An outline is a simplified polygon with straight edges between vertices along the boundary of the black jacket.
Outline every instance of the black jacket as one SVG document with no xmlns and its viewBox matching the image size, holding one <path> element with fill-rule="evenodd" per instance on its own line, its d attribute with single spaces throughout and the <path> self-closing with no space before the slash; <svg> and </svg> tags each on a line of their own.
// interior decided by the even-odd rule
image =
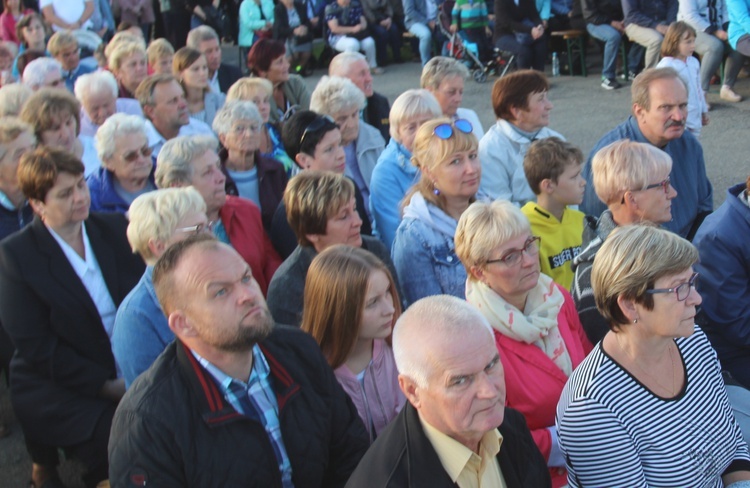
<svg viewBox="0 0 750 488">
<path fill-rule="evenodd" d="M 532 28 L 522 22 L 528 18 L 535 26 L 543 23 L 536 8 L 535 0 L 520 0 L 517 6 L 514 0 L 495 0 L 494 5 L 494 9 L 496 20 L 493 42 L 505 35 L 512 35 L 515 33 L 530 33 Z"/>
<path fill-rule="evenodd" d="M 365 109 L 364 120 L 369 124 L 379 130 L 387 145 L 390 139 L 390 125 L 389 120 L 390 106 L 387 98 L 374 91 L 373 95 L 367 99 L 367 105 Z"/>
<path fill-rule="evenodd" d="M 82 442 L 90 437 L 101 415 L 112 402 L 97 396 L 105 381 L 117 377 L 110 341 L 94 302 L 53 236 L 38 217 L 32 223 L 0 244 L 0 320 L 17 349 L 11 364 L 11 395 L 14 408 L 27 439 L 48 445 L 67 446 Z M 86 232 L 113 302 L 117 307 L 139 280 L 145 268 L 140 257 L 132 253 L 125 236 L 127 221 L 122 214 L 92 214 L 85 222 Z"/>
<path fill-rule="evenodd" d="M 402 411 L 381 434 L 372 445 L 347 483 L 346 488 L 452 488 L 456 486 L 443 468 L 436 452 L 424 433 L 417 412 L 408 401 Z M 544 488 L 552 486 L 545 460 L 534 443 L 533 439 L 522 415 L 513 409 L 505 408 L 505 420 L 498 428 L 503 437 L 501 448 L 497 456 L 502 474 L 508 488 Z"/>
<path fill-rule="evenodd" d="M 581 0 L 581 4 L 583 17 L 586 23 L 596 25 L 609 24 L 613 21 L 623 21 L 623 16 L 622 5 L 620 0 Z"/>
<path fill-rule="evenodd" d="M 294 7 L 300 19 L 300 23 L 308 28 L 307 35 L 299 37 L 294 35 L 293 28 L 289 26 L 288 14 L 286 6 L 281 1 L 274 7 L 274 21 L 272 29 L 272 33 L 273 39 L 278 40 L 283 42 L 294 37 L 299 45 L 312 41 L 312 25 L 307 15 L 307 10 L 304 4 L 298 1 L 294 1 Z"/>
<path fill-rule="evenodd" d="M 226 94 L 230 87 L 238 80 L 242 77 L 241 70 L 237 67 L 229 64 L 221 63 L 218 72 L 218 79 L 221 92 Z M 242 64 L 246 62 L 246 60 L 241 60 Z"/>
<path fill-rule="evenodd" d="M 135 381 L 122 400 L 114 418 L 109 444 L 110 482 L 112 487 L 143 486 L 176 487 L 261 487 L 266 488 L 281 487 L 281 479 L 273 448 L 266 432 L 259 422 L 237 412 L 224 398 L 211 375 L 197 361 L 187 347 L 178 340 L 168 346 L 152 366 Z M 297 488 L 342 487 L 368 447 L 368 436 L 353 404 L 341 387 L 312 337 L 300 330 L 278 326 L 260 345 L 270 368 L 274 392 L 278 403 L 280 427 L 291 465 L 293 483 Z"/>
</svg>

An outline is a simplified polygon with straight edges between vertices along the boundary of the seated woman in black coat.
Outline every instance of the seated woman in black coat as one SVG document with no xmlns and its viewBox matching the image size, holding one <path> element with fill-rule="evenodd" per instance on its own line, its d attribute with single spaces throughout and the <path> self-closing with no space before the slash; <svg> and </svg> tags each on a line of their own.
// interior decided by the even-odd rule
<svg viewBox="0 0 750 488">
<path fill-rule="evenodd" d="M 304 76 L 313 73 L 308 64 L 312 54 L 312 26 L 308 17 L 305 6 L 302 2 L 294 0 L 280 0 L 274 8 L 273 39 L 284 42 L 286 46 L 286 52 L 290 54 L 293 69 Z"/>
<path fill-rule="evenodd" d="M 63 448 L 68 455 L 82 461 L 87 469 L 84 480 L 88 487 L 108 478 L 107 446 L 113 414 L 125 390 L 124 381 L 118 377 L 110 341 L 117 306 L 137 282 L 144 269 L 143 262 L 130 251 L 125 235 L 127 222 L 122 214 L 89 214 L 90 196 L 84 177 L 84 166 L 78 158 L 62 150 L 43 147 L 23 155 L 18 168 L 18 183 L 37 216 L 33 223 L 0 243 L 0 320 L 17 349 L 11 364 L 11 398 L 33 462 L 32 485 L 39 486 L 56 477 L 57 448 Z"/>
</svg>

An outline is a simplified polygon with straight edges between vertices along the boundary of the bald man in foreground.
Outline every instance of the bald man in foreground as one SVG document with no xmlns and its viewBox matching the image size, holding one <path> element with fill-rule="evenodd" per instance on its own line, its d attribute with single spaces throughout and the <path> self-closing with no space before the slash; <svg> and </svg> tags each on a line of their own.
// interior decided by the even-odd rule
<svg viewBox="0 0 750 488">
<path fill-rule="evenodd" d="M 347 483 L 347 488 L 366 487 L 442 487 L 523 488 L 549 487 L 551 483 L 545 461 L 535 445 L 524 419 L 520 413 L 505 406 L 505 386 L 503 369 L 490 326 L 479 312 L 466 302 L 454 297 L 440 295 L 422 299 L 413 304 L 398 320 L 393 333 L 393 349 L 399 374 L 399 385 L 408 400 L 404 408 L 370 448 Z"/>
</svg>

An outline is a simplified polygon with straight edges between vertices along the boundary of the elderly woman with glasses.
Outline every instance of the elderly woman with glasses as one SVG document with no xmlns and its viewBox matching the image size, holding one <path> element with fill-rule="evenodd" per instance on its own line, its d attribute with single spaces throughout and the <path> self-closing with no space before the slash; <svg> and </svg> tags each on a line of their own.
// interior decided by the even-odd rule
<svg viewBox="0 0 750 488">
<path fill-rule="evenodd" d="M 699 258 L 698 252 L 689 242 L 666 230 L 646 225 L 631 225 L 616 230 L 604 241 L 593 266 L 592 281 L 597 308 L 609 324 L 610 331 L 571 375 L 561 395 L 556 418 L 560 448 L 567 460 L 569 485 L 574 487 L 619 486 L 674 486 L 735 487 L 746 486 L 750 476 L 750 455 L 730 406 L 715 351 L 694 320 L 701 298 L 695 288 L 697 275 L 693 268 Z"/>
<path fill-rule="evenodd" d="M 207 218 L 212 224 L 212 230 L 217 239 L 233 247 L 250 266 L 253 276 L 265 296 L 270 282 L 281 261 L 263 227 L 260 210 L 253 202 L 244 198 L 226 194 L 225 184 L 226 178 L 221 168 L 221 163 L 217 152 L 219 143 L 213 136 L 203 135 L 182 136 L 169 140 L 164 146 L 157 157 L 156 182 L 158 188 L 167 188 L 191 186 L 198 190 L 205 201 Z"/>
<path fill-rule="evenodd" d="M 85 136 L 80 134 L 80 105 L 73 95 L 63 89 L 45 88 L 34 93 L 25 103 L 19 117 L 34 128 L 35 134 L 39 143 L 46 147 L 62 149 L 72 154 L 84 163 L 86 177 L 91 174 L 100 167 L 100 161 L 98 157 L 93 138 Z"/>
<path fill-rule="evenodd" d="M 466 273 L 455 252 L 454 237 L 458 221 L 466 209 L 476 200 L 482 172 L 477 152 L 477 140 L 472 131 L 472 125 L 465 119 L 440 118 L 424 123 L 418 130 L 414 142 L 412 162 L 420 170 L 421 178 L 409 191 L 403 201 L 403 219 L 397 229 L 391 252 L 407 306 L 423 297 L 440 294 L 446 294 L 464 298 L 464 288 Z"/>
<path fill-rule="evenodd" d="M 557 432 L 554 424 L 556 404 L 570 374 L 592 349 L 579 320 L 575 305 L 569 293 L 540 271 L 539 254 L 539 237 L 532 235 L 530 223 L 518 207 L 507 201 L 475 202 L 461 215 L 455 235 L 456 252 L 466 269 L 468 278 L 465 285 L 467 301 L 477 307 L 493 328 L 496 343 L 506 375 L 507 405 L 523 413 L 535 442 L 547 461 L 554 488 L 566 485 L 565 461 L 557 445 Z"/>
<path fill-rule="evenodd" d="M 213 130 L 218 136 L 222 146 L 219 155 L 223 170 L 227 177 L 225 182 L 227 194 L 239 196 L 251 200 L 260 207 L 264 228 L 270 230 L 274 213 L 282 199 L 288 179 L 282 164 L 275 160 L 260 153 L 260 136 L 262 125 L 262 119 L 254 103 L 247 101 L 235 101 L 226 104 L 216 115 L 213 122 Z"/>
<path fill-rule="evenodd" d="M 650 144 L 621 140 L 606 146 L 596 153 L 592 161 L 592 174 L 597 195 L 608 207 L 594 224 L 584 229 L 582 251 L 573 261 L 574 282 L 571 290 L 582 324 L 591 343 L 595 344 L 603 339 L 609 328 L 605 320 L 597 310 L 591 285 L 591 271 L 595 256 L 608 236 L 616 227 L 642 222 L 661 224 L 671 221 L 672 216 L 671 205 L 677 193 L 670 183 L 669 177 L 672 166 L 671 156 Z"/>
<path fill-rule="evenodd" d="M 106 120 L 97 132 L 95 140 L 98 155 L 103 164 L 86 179 L 90 190 L 92 210 L 100 212 L 116 212 L 125 213 L 138 196 L 156 189 L 154 178 L 155 165 L 151 155 L 153 150 L 149 147 L 144 118 L 132 115 L 116 114 Z"/>
<path fill-rule="evenodd" d="M 137 377 L 149 367 L 168 344 L 174 340 L 174 335 L 168 325 L 167 320 L 156 297 L 152 280 L 153 266 L 168 247 L 192 235 L 211 231 L 206 214 L 206 205 L 199 192 L 192 187 L 161 189 L 136 198 L 128 212 L 129 223 L 127 230 L 127 237 L 133 251 L 141 256 L 147 265 L 145 272 L 138 283 L 122 302 L 118 308 L 113 331 L 113 352 L 125 380 L 125 386 L 129 387 Z"/>
</svg>

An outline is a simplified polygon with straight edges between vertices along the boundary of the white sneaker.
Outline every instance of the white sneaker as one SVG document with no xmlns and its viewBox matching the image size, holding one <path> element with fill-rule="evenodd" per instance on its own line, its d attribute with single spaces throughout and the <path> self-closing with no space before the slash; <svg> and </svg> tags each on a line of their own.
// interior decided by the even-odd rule
<svg viewBox="0 0 750 488">
<path fill-rule="evenodd" d="M 720 92 L 720 98 L 723 100 L 734 103 L 742 100 L 741 96 L 733 91 L 732 88 L 727 85 L 722 85 Z"/>
</svg>

